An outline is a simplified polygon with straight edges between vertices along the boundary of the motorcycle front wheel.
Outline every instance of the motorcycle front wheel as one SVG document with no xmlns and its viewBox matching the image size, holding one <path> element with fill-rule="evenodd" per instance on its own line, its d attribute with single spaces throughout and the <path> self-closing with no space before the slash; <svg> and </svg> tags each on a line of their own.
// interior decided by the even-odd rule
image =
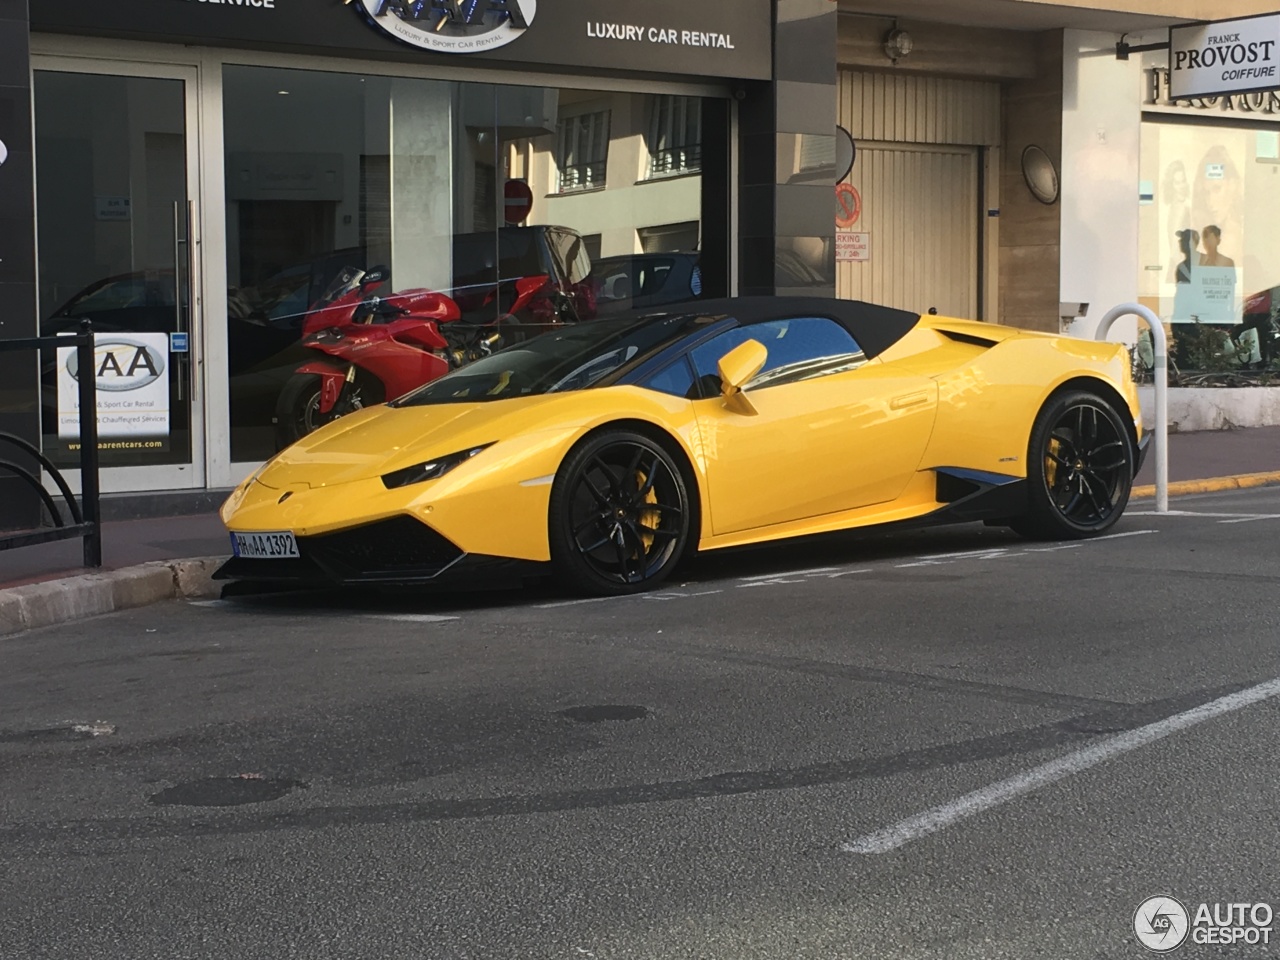
<svg viewBox="0 0 1280 960">
<path fill-rule="evenodd" d="M 275 421 L 277 444 L 280 449 L 290 445 L 329 421 L 333 416 L 319 413 L 322 384 L 321 377 L 315 374 L 295 374 L 286 383 L 277 401 Z"/>
</svg>

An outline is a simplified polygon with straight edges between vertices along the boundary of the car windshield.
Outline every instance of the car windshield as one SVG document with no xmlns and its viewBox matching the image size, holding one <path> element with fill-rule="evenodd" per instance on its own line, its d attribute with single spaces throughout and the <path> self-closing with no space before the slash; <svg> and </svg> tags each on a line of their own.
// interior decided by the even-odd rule
<svg viewBox="0 0 1280 960">
<path fill-rule="evenodd" d="M 688 334 L 695 326 L 723 319 L 678 315 L 588 322 L 566 326 L 467 365 L 393 402 L 395 407 L 451 403 L 468 403 L 588 389 L 630 362 L 646 358 Z"/>
</svg>

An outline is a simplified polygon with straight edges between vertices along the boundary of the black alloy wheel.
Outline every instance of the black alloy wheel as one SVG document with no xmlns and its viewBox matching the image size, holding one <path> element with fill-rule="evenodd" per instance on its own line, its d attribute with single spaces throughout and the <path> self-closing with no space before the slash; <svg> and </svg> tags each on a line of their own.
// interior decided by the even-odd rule
<svg viewBox="0 0 1280 960">
<path fill-rule="evenodd" d="M 1032 431 L 1028 465 L 1028 514 L 1012 524 L 1019 533 L 1038 539 L 1074 539 L 1098 535 L 1111 527 L 1119 518 L 1127 505 L 1134 479 L 1135 453 L 1130 431 L 1115 409 L 1100 396 L 1086 391 L 1071 391 L 1052 398 L 1041 412 Z"/>
<path fill-rule="evenodd" d="M 570 454 L 557 475 L 552 492 L 549 522 L 552 559 L 558 574 L 576 589 L 598 595 L 621 595 L 649 590 L 663 580 L 680 560 L 687 544 L 690 527 L 690 504 L 686 483 L 676 462 L 659 443 L 639 433 L 612 431 L 593 438 Z"/>
</svg>

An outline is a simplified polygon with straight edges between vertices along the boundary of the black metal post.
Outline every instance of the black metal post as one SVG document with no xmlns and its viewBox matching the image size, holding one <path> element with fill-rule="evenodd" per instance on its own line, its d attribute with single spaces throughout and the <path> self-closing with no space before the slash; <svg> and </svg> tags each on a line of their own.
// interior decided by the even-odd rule
<svg viewBox="0 0 1280 960">
<path fill-rule="evenodd" d="M 99 463 L 94 340 L 91 321 L 85 318 L 80 325 L 80 333 L 77 337 L 77 371 L 79 402 L 79 422 L 82 517 L 88 527 L 83 540 L 84 566 L 92 568 L 102 567 L 102 546 L 99 516 Z"/>
</svg>

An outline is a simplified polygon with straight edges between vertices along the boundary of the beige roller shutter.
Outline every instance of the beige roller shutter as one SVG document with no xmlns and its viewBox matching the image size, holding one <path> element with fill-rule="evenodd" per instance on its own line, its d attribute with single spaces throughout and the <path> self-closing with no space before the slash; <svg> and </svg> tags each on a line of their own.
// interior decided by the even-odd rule
<svg viewBox="0 0 1280 960">
<path fill-rule="evenodd" d="M 1001 93 L 998 83 L 850 70 L 840 71 L 838 119 L 858 143 L 857 161 L 849 180 L 862 195 L 862 215 L 852 230 L 868 234 L 867 261 L 837 263 L 837 294 L 842 297 L 868 300 L 921 312 L 933 307 L 944 314 L 978 318 L 980 295 L 980 253 L 986 242 L 982 230 L 980 189 L 983 148 L 1001 143 Z"/>
<path fill-rule="evenodd" d="M 862 196 L 862 214 L 852 230 L 868 234 L 867 260 L 837 264 L 837 295 L 843 298 L 863 300 L 923 313 L 934 307 L 942 315 L 977 318 L 979 303 L 979 149 L 970 147 L 864 143 L 859 146 L 857 162 L 849 179 Z"/>
</svg>

